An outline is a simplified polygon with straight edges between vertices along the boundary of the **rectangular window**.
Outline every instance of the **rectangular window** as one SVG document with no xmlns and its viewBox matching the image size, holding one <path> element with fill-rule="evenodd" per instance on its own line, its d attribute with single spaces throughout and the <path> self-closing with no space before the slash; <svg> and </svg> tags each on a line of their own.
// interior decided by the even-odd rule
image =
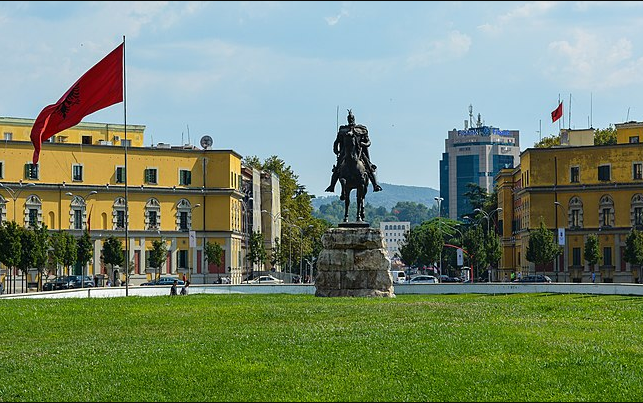
<svg viewBox="0 0 643 403">
<path fill-rule="evenodd" d="M 634 225 L 643 225 L 643 207 L 635 207 L 634 210 Z"/>
<path fill-rule="evenodd" d="M 639 136 L 631 136 L 629 139 L 629 143 L 635 144 L 633 143 L 639 143 Z"/>
<path fill-rule="evenodd" d="M 571 211 L 571 226 L 574 227 L 580 227 L 580 218 L 579 220 L 580 214 L 580 210 L 575 209 Z"/>
<path fill-rule="evenodd" d="M 34 227 L 37 225 L 38 221 L 38 210 L 36 209 L 29 209 L 29 213 L 28 211 L 29 217 L 29 226 Z"/>
<path fill-rule="evenodd" d="M 13 138 L 13 133 L 11 132 L 4 132 L 4 140 L 7 141 L 11 141 Z"/>
<path fill-rule="evenodd" d="M 643 163 L 639 162 L 633 164 L 633 179 L 638 180 L 639 180 L 643 179 Z"/>
<path fill-rule="evenodd" d="M 145 182 L 149 184 L 157 184 L 157 169 L 155 168 L 148 168 L 146 169 L 145 170 Z"/>
<path fill-rule="evenodd" d="M 179 181 L 180 185 L 190 185 L 191 183 L 191 171 L 187 170 L 180 170 L 179 173 Z"/>
<path fill-rule="evenodd" d="M 598 167 L 598 180 L 603 181 L 609 181 L 610 179 L 610 165 L 602 165 Z"/>
<path fill-rule="evenodd" d="M 577 247 L 574 247 L 572 250 L 572 264 L 575 266 L 581 266 L 581 248 Z"/>
<path fill-rule="evenodd" d="M 119 210 L 115 213 L 117 213 L 116 225 L 117 229 L 124 229 L 125 227 L 125 211 L 121 210 Z"/>
<path fill-rule="evenodd" d="M 126 145 L 128 148 L 131 147 L 131 140 L 128 139 L 128 140 L 123 139 L 119 142 L 121 142 L 121 146 L 125 147 Z"/>
<path fill-rule="evenodd" d="M 4 179 L 4 162 L 2 161 L 0 161 L 0 179 Z"/>
<path fill-rule="evenodd" d="M 181 268 L 187 268 L 188 266 L 188 251 L 186 250 L 179 250 L 178 253 L 178 267 Z"/>
<path fill-rule="evenodd" d="M 603 250 L 603 265 L 606 266 L 611 266 L 612 264 L 612 248 L 610 247 L 604 247 Z"/>
<path fill-rule="evenodd" d="M 83 181 L 83 166 L 81 165 L 73 165 L 72 168 L 72 180 L 75 181 Z"/>
<path fill-rule="evenodd" d="M 39 175 L 39 173 L 38 164 L 28 163 L 26 164 L 25 165 L 25 179 L 38 179 Z"/>
<path fill-rule="evenodd" d="M 570 182 L 575 183 L 581 182 L 580 181 L 580 167 L 576 167 L 578 166 L 574 167 L 571 167 L 570 178 Z"/>
<path fill-rule="evenodd" d="M 125 168 L 122 166 L 118 166 L 116 167 L 115 178 L 115 182 L 118 183 L 125 183 Z"/>
<path fill-rule="evenodd" d="M 182 212 L 180 212 L 180 230 L 185 231 L 189 230 L 188 229 L 188 213 L 184 211 Z"/>
<path fill-rule="evenodd" d="M 602 222 L 602 226 L 609 226 L 610 224 L 610 214 L 611 210 L 609 208 L 605 208 L 601 211 L 603 212 L 602 217 L 603 218 Z"/>
<path fill-rule="evenodd" d="M 80 209 L 76 209 L 75 211 L 74 209 L 74 229 L 78 230 L 82 229 L 82 212 Z"/>
<path fill-rule="evenodd" d="M 82 138 L 82 144 L 91 145 L 92 143 L 92 136 L 87 135 L 83 135 Z"/>
<path fill-rule="evenodd" d="M 157 221 L 157 212 L 155 211 L 150 211 L 148 212 L 149 224 L 150 228 L 156 228 L 158 224 Z"/>
</svg>

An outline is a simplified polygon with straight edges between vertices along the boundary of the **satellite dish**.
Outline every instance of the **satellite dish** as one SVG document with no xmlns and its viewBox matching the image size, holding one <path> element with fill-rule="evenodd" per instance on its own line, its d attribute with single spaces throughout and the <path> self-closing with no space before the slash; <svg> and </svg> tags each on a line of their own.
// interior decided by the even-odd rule
<svg viewBox="0 0 643 403">
<path fill-rule="evenodd" d="M 210 149 L 213 143 L 213 141 L 212 137 L 208 135 L 204 135 L 200 140 L 200 144 L 203 149 Z"/>
</svg>

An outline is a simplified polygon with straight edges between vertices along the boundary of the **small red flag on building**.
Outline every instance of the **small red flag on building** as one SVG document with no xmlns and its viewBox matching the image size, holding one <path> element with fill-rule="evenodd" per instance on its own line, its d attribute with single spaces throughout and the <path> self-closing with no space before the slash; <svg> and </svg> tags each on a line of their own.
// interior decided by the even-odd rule
<svg viewBox="0 0 643 403">
<path fill-rule="evenodd" d="M 563 105 L 562 101 L 560 101 L 558 106 L 555 110 L 551 112 L 552 122 L 553 123 L 555 122 L 562 117 L 563 113 Z"/>
<path fill-rule="evenodd" d="M 122 43 L 83 75 L 71 87 L 56 103 L 45 107 L 37 117 L 32 128 L 30 136 L 34 147 L 33 163 L 37 165 L 42 142 L 47 140 L 57 133 L 76 125 L 86 116 L 101 109 L 123 101 L 123 57 L 124 43 Z"/>
</svg>

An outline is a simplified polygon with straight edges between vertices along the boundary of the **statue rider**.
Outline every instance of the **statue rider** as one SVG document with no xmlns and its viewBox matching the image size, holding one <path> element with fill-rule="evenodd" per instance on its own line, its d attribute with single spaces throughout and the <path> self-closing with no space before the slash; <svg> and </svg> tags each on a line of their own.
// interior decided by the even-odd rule
<svg viewBox="0 0 643 403">
<path fill-rule="evenodd" d="M 375 175 L 376 165 L 372 164 L 370 160 L 369 149 L 371 142 L 369 138 L 367 128 L 363 125 L 356 125 L 354 116 L 349 108 L 347 117 L 348 125 L 340 126 L 333 146 L 333 150 L 337 157 L 337 161 L 332 170 L 331 184 L 324 190 L 327 192 L 334 192 L 335 185 L 339 178 L 339 173 L 341 165 L 345 158 L 345 151 L 342 146 L 342 137 L 347 133 L 353 132 L 359 135 L 359 139 L 361 147 L 361 151 L 360 158 L 367 172 L 368 177 L 373 185 L 373 191 L 376 192 L 383 190 L 377 182 Z M 339 198 L 342 199 L 343 195 Z"/>
</svg>

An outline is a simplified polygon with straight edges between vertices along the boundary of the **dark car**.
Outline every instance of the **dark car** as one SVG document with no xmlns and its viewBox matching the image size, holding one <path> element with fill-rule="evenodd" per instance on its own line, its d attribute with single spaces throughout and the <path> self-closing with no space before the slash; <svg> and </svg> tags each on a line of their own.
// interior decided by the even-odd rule
<svg viewBox="0 0 643 403">
<path fill-rule="evenodd" d="M 140 285 L 143 286 L 150 286 L 167 285 L 171 286 L 176 279 L 177 283 L 177 286 L 181 286 L 185 284 L 185 282 L 184 281 L 177 278 L 171 277 L 162 277 L 159 279 L 155 279 L 148 282 L 145 282 Z"/>
<path fill-rule="evenodd" d="M 82 288 L 95 287 L 95 282 L 91 276 L 73 275 L 68 276 L 59 277 L 48 281 L 43 284 L 43 291 L 59 290 L 70 289 Z"/>
<path fill-rule="evenodd" d="M 95 283 L 92 277 L 88 276 L 76 275 L 69 276 L 63 277 L 63 289 L 71 289 L 82 288 L 95 287 Z"/>
<path fill-rule="evenodd" d="M 539 274 L 536 274 L 532 275 L 527 275 L 519 279 L 514 280 L 514 282 L 527 283 L 533 283 L 537 282 L 542 283 L 550 283 L 552 282 L 551 278 L 545 275 Z"/>
</svg>

